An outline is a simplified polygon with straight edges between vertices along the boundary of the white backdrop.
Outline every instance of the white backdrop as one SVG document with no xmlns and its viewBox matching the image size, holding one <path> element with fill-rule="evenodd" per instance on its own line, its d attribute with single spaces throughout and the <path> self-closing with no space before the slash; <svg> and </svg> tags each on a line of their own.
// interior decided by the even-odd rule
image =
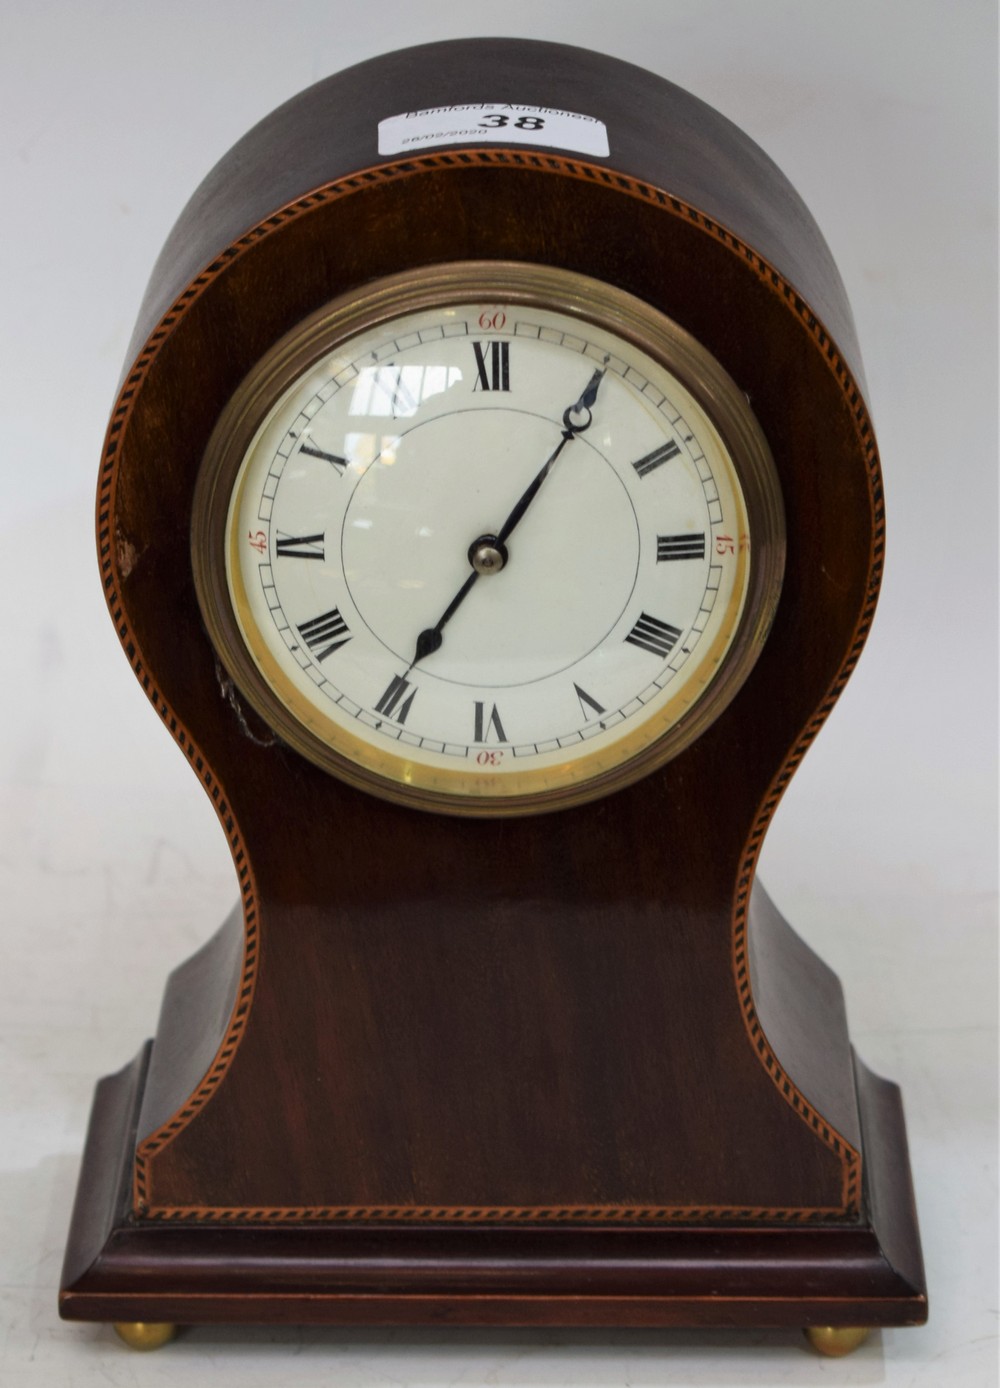
<svg viewBox="0 0 1000 1388">
<path fill-rule="evenodd" d="M 996 1365 L 996 333 L 996 12 L 989 0 L 603 0 L 347 4 L 344 0 L 38 0 L 31 6 L 7 2 L 0 53 L 0 157 L 5 191 L 0 337 L 3 696 L 0 970 L 0 1315 L 0 1380 L 19 1385 L 233 1381 L 360 1384 L 793 1384 L 825 1381 L 835 1367 L 799 1352 L 789 1336 L 195 1331 L 159 1356 L 129 1358 L 101 1328 L 59 1324 L 53 1311 L 61 1254 L 93 1081 L 127 1061 L 154 1026 L 165 974 L 208 936 L 235 896 L 235 879 L 213 811 L 131 676 L 103 606 L 92 539 L 92 504 L 104 426 L 145 281 L 171 222 L 204 173 L 251 124 L 308 83 L 378 52 L 432 39 L 503 33 L 590 46 L 654 69 L 722 110 L 768 150 L 805 198 L 835 252 L 858 323 L 886 480 L 890 548 L 882 600 L 868 648 L 841 702 L 793 782 L 767 840 L 761 875 L 794 925 L 843 977 L 855 1043 L 871 1065 L 903 1084 L 933 1304 L 927 1329 L 885 1332 L 834 1371 L 842 1383 L 993 1385 Z"/>
</svg>

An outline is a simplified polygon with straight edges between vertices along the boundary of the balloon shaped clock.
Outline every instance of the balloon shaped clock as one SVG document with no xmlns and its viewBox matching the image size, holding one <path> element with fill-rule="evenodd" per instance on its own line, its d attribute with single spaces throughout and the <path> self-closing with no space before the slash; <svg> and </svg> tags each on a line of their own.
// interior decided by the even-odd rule
<svg viewBox="0 0 1000 1388">
<path fill-rule="evenodd" d="M 869 1327 L 920 1322 L 927 1308 L 899 1093 L 853 1056 L 838 981 L 795 935 L 753 879 L 759 850 L 782 791 L 854 667 L 872 618 L 884 549 L 881 482 L 852 318 L 835 265 L 809 213 L 776 167 L 734 125 L 669 82 L 605 56 L 547 43 L 472 39 L 385 55 L 316 84 L 258 125 L 214 169 L 182 214 L 153 272 L 107 437 L 98 501 L 100 565 L 112 617 L 141 686 L 211 797 L 232 848 L 242 899 L 216 936 L 170 977 L 155 1038 L 126 1069 L 98 1085 L 64 1269 L 62 1314 L 123 1323 L 134 1340 L 155 1326 L 204 1321 L 802 1326 L 835 1350 Z"/>
</svg>

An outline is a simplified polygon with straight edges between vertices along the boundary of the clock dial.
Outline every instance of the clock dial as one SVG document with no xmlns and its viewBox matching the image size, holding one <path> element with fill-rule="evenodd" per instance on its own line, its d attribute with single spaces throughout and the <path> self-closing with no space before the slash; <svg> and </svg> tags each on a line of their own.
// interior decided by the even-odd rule
<svg viewBox="0 0 1000 1388">
<path fill-rule="evenodd" d="M 767 449 L 744 401 L 706 352 L 635 301 L 574 276 L 522 267 L 472 267 L 401 283 L 309 323 L 264 362 L 221 420 L 203 470 L 204 507 L 196 508 L 195 559 L 206 616 L 239 687 L 293 744 L 321 765 L 379 792 L 455 810 L 534 809 L 597 793 L 678 752 L 716 716 L 746 675 L 759 648 L 780 583 L 780 504 Z M 199 556 L 221 551 L 225 579 L 207 585 Z"/>
</svg>

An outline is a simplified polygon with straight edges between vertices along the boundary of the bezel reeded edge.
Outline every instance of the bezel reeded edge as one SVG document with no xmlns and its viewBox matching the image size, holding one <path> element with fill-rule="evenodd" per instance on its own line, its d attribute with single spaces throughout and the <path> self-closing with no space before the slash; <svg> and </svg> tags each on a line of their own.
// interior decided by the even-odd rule
<svg viewBox="0 0 1000 1388">
<path fill-rule="evenodd" d="M 383 799 L 434 812 L 468 816 L 524 815 L 566 808 L 612 793 L 666 764 L 702 735 L 732 701 L 756 662 L 771 626 L 781 589 L 785 551 L 784 511 L 778 478 L 768 444 L 746 398 L 716 359 L 691 335 L 659 311 L 613 285 L 555 267 L 505 261 L 465 262 L 422 268 L 377 280 L 335 300 L 302 321 L 260 358 L 223 408 L 205 451 L 194 490 L 191 541 L 192 570 L 200 608 L 215 651 L 240 693 L 284 742 L 320 768 Z M 290 384 L 342 341 L 392 319 L 427 308 L 498 301 L 545 308 L 592 323 L 639 348 L 673 374 L 707 416 L 729 454 L 741 488 L 751 546 L 739 559 L 749 566 L 749 580 L 737 628 L 711 677 L 688 693 L 688 710 L 671 718 L 672 700 L 608 747 L 560 766 L 505 773 L 501 782 L 476 771 L 431 770 L 387 747 L 384 752 L 321 716 L 293 687 L 267 651 L 250 652 L 227 576 L 228 516 L 246 453 L 259 427 Z M 331 727 L 338 747 L 314 730 Z M 532 788 L 562 774 L 563 783 Z"/>
</svg>

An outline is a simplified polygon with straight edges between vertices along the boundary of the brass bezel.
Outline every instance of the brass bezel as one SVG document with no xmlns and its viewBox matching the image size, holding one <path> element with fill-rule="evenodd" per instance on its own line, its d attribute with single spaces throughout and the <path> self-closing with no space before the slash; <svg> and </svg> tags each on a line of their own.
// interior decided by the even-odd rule
<svg viewBox="0 0 1000 1388">
<path fill-rule="evenodd" d="M 683 329 L 650 306 L 614 286 L 572 272 L 541 265 L 490 261 L 434 266 L 384 278 L 336 300 L 303 321 L 260 359 L 224 407 L 205 451 L 194 493 L 191 543 L 193 574 L 200 607 L 214 648 L 240 692 L 286 743 L 324 770 L 379 797 L 426 810 L 461 815 L 522 815 L 568 807 L 609 793 L 635 781 L 675 757 L 704 732 L 733 699 L 759 656 L 776 610 L 784 568 L 785 532 L 781 491 L 769 447 L 744 395 L 717 361 Z M 735 636 L 721 631 L 713 642 L 729 645 L 713 675 L 684 701 L 691 706 L 678 717 L 672 700 L 611 745 L 559 767 L 513 772 L 492 779 L 480 771 L 441 770 L 413 761 L 388 744 L 384 753 L 323 717 L 293 688 L 266 649 L 250 652 L 235 609 L 246 601 L 231 594 L 227 577 L 227 517 L 243 461 L 258 429 L 288 386 L 339 343 L 385 321 L 429 307 L 502 301 L 551 309 L 594 324 L 640 348 L 672 373 L 694 398 L 724 441 L 742 490 L 752 548 L 739 561 L 749 567 L 749 581 Z"/>
</svg>

